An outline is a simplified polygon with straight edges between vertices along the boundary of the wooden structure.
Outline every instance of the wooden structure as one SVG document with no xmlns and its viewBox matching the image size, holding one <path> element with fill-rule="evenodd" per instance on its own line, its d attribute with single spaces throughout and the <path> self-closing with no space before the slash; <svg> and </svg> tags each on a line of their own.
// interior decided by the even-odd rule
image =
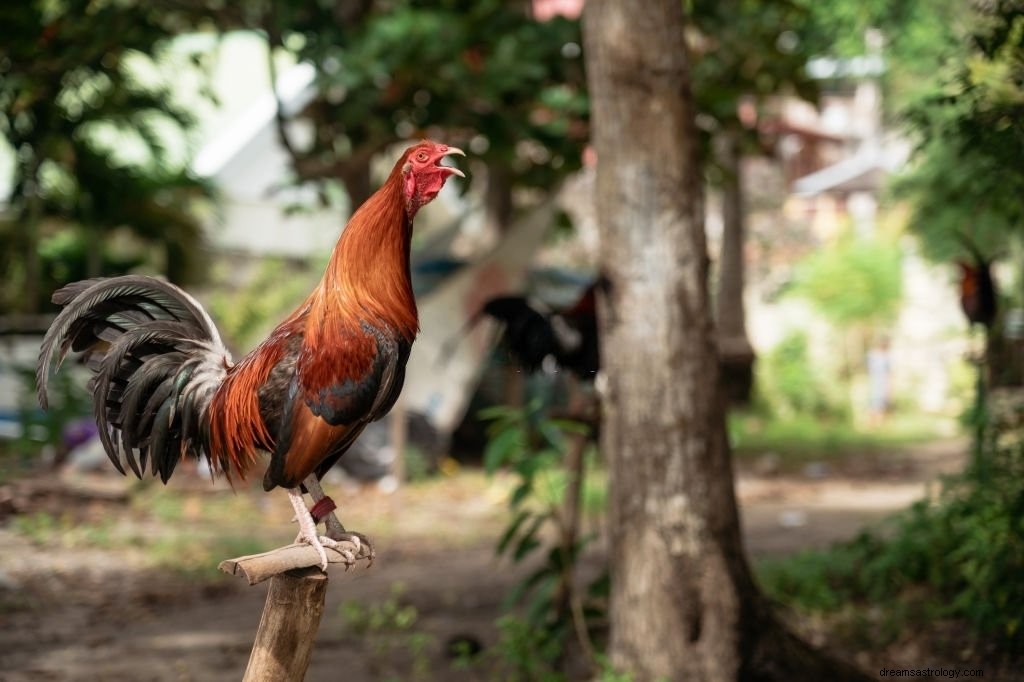
<svg viewBox="0 0 1024 682">
<path fill-rule="evenodd" d="M 267 552 L 223 561 L 218 568 L 229 574 L 244 577 L 250 586 L 271 579 L 264 608 L 243 682 L 302 682 L 310 662 L 314 643 L 324 607 L 328 576 L 319 566 L 320 560 L 316 550 L 310 545 L 296 543 Z M 341 553 L 325 547 L 329 564 L 351 565 Z M 356 558 L 373 561 L 365 545 L 358 548 L 353 544 L 348 548 Z"/>
</svg>

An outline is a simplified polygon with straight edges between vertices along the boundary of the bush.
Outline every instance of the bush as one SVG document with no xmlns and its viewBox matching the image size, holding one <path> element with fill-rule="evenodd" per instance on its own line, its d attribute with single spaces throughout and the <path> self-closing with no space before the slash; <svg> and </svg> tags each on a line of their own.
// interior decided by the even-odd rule
<svg viewBox="0 0 1024 682">
<path fill-rule="evenodd" d="M 826 386 L 821 368 L 814 365 L 809 356 L 807 335 L 795 330 L 785 337 L 757 363 L 758 374 L 757 383 L 760 403 L 771 414 L 783 417 L 798 415 L 841 418 L 845 417 L 842 401 L 833 395 Z"/>
<path fill-rule="evenodd" d="M 975 463 L 965 474 L 947 481 L 936 502 L 921 501 L 893 519 L 890 536 L 880 532 L 865 533 L 854 540 L 823 551 L 806 552 L 760 566 L 759 577 L 768 594 L 807 610 L 833 612 L 848 602 L 877 604 L 885 609 L 899 609 L 907 605 L 900 599 L 923 587 L 928 600 L 925 611 L 929 616 L 959 618 L 969 623 L 977 636 L 991 638 L 1009 650 L 1024 644 L 1024 500 L 1024 446 L 1015 439 L 992 438 L 984 455 L 984 471 Z"/>
</svg>

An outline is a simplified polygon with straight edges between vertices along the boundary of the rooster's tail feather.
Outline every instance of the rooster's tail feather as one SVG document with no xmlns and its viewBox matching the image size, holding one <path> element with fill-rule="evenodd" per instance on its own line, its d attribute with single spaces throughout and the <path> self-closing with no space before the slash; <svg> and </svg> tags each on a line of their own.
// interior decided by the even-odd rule
<svg viewBox="0 0 1024 682">
<path fill-rule="evenodd" d="M 145 276 L 126 276 L 114 278 L 86 280 L 67 285 L 53 294 L 53 302 L 65 306 L 44 337 L 37 368 L 38 399 L 42 408 L 48 406 L 47 383 L 52 367 L 57 370 L 70 351 L 86 351 L 86 365 L 95 373 L 90 385 L 94 400 L 94 412 L 102 445 L 115 467 L 124 475 L 124 462 L 140 478 L 148 468 L 166 483 L 182 454 L 209 455 L 209 437 L 204 418 L 206 409 L 230 367 L 230 356 L 209 316 L 191 296 L 172 284 Z"/>
</svg>

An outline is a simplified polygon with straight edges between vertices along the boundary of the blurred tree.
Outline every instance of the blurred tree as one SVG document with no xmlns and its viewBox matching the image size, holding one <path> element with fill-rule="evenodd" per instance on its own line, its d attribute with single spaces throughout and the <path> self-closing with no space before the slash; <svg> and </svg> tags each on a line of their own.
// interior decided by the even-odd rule
<svg viewBox="0 0 1024 682">
<path fill-rule="evenodd" d="M 798 277 L 793 293 L 808 300 L 821 316 L 833 324 L 842 350 L 839 376 L 844 379 L 867 372 L 870 380 L 873 360 L 887 345 L 892 328 L 901 308 L 903 276 L 901 250 L 897 241 L 883 236 L 863 237 L 848 233 L 837 243 L 817 251 L 799 264 Z M 857 405 L 851 398 L 850 406 Z"/>
<path fill-rule="evenodd" d="M 6 3 L 0 7 L 0 131 L 13 151 L 13 187 L 7 208 L 0 216 L 0 272 L 4 272 L 0 311 L 35 312 L 45 306 L 52 288 L 67 279 L 113 273 L 143 261 L 179 280 L 193 271 L 200 231 L 193 200 L 208 193 L 206 188 L 173 163 L 166 145 L 169 136 L 180 135 L 193 122 L 189 114 L 174 103 L 167 89 L 145 83 L 137 67 L 159 51 L 165 39 L 190 25 L 181 13 L 165 12 L 147 1 L 107 3 L 83 0 Z M 142 243 L 131 257 L 106 252 L 113 232 L 124 231 Z M 159 258 L 152 259 L 146 245 L 159 245 Z M 46 255 L 60 255 L 60 261 L 49 260 Z"/>
<path fill-rule="evenodd" d="M 752 365 L 756 357 L 747 335 L 744 300 L 745 191 L 742 181 L 742 160 L 745 155 L 771 153 L 773 146 L 764 136 L 767 131 L 758 124 L 778 113 L 769 110 L 784 95 L 793 95 L 816 101 L 818 88 L 806 73 L 805 65 L 813 53 L 807 51 L 812 42 L 806 34 L 812 27 L 809 10 L 796 0 L 742 0 L 733 4 L 711 0 L 697 0 L 692 3 L 694 30 L 690 34 L 691 48 L 699 58 L 692 69 L 696 107 L 714 141 L 711 155 L 722 194 L 723 235 L 720 249 L 716 315 L 722 381 L 730 401 L 747 402 L 753 381 Z"/>
<path fill-rule="evenodd" d="M 721 397 L 707 288 L 708 263 L 703 225 L 703 190 L 688 53 L 679 38 L 685 27 L 683 5 L 676 0 L 649 0 L 641 4 L 588 0 L 584 25 L 597 155 L 597 211 L 601 240 L 600 266 L 611 288 L 599 296 L 603 370 L 608 376 L 604 391 L 601 441 L 610 469 L 611 626 L 609 651 L 612 665 L 638 679 L 696 679 L 714 682 L 741 680 L 866 680 L 850 666 L 821 656 L 783 627 L 755 585 L 743 553 Z"/>
<path fill-rule="evenodd" d="M 903 0 L 897 3 L 886 0 L 807 0 L 806 6 L 810 13 L 805 35 L 809 53 L 826 57 L 854 59 L 864 57 L 866 34 L 873 29 L 879 31 L 883 44 L 884 71 L 882 77 L 885 94 L 883 102 L 888 116 L 897 118 L 907 105 L 932 92 L 934 77 L 949 60 L 962 36 L 964 15 L 969 11 L 970 2 L 959 0 Z M 838 80 L 846 76 L 841 68 L 835 75 Z"/>
<path fill-rule="evenodd" d="M 913 209 L 911 226 L 923 239 L 926 254 L 942 261 L 965 255 L 964 236 L 989 257 L 1007 254 L 1013 244 L 1019 244 L 1024 226 L 1024 207 L 1019 198 L 1024 195 L 1024 130 L 1019 122 L 1024 119 L 1024 2 L 1016 0 L 971 3 L 974 10 L 962 48 L 963 60 L 930 80 L 932 92 L 907 108 L 907 119 L 920 141 L 912 170 L 896 183 L 897 194 L 910 199 Z"/>
<path fill-rule="evenodd" d="M 901 252 L 896 242 L 881 238 L 864 238 L 848 234 L 835 245 L 816 252 L 801 263 L 799 280 L 794 292 L 810 300 L 822 315 L 841 328 L 863 325 L 889 326 L 896 318 L 902 298 Z"/>
<path fill-rule="evenodd" d="M 316 68 L 316 96 L 300 113 L 286 117 L 279 109 L 278 134 L 292 158 L 297 180 L 325 183 L 340 179 L 355 206 L 370 194 L 370 159 L 389 145 L 408 137 L 437 134 L 453 144 L 463 144 L 487 165 L 488 179 L 486 202 L 490 221 L 502 228 L 509 223 L 513 187 L 552 189 L 564 175 L 578 168 L 588 131 L 578 22 L 559 17 L 543 23 L 531 19 L 528 3 L 499 0 L 362 0 L 358 2 L 301 3 L 264 3 L 256 25 L 264 31 L 273 50 L 288 52 Z M 300 143 L 290 124 L 299 120 L 312 126 L 308 144 Z"/>
</svg>

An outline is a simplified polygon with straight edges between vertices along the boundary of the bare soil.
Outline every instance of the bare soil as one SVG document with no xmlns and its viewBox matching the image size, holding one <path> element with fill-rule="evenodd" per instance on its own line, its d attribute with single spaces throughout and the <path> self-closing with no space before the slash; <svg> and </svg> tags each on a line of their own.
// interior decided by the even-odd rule
<svg viewBox="0 0 1024 682">
<path fill-rule="evenodd" d="M 186 535 L 181 547 L 208 542 L 211 526 L 238 525 L 266 548 L 289 542 L 294 535 L 283 494 L 267 494 L 246 488 L 233 492 L 197 478 L 141 495 L 119 476 L 81 474 L 27 478 L 0 491 L 0 559 L 0 680 L 7 682 L 132 680 L 196 682 L 241 679 L 263 604 L 266 586 L 246 587 L 241 580 L 204 571 L 170 569 L 154 559 L 150 540 L 172 528 Z M 374 537 L 379 558 L 370 569 L 332 570 L 325 612 L 307 680 L 311 682 L 378 680 L 491 680 L 489 669 L 458 669 L 444 653 L 451 638 L 468 635 L 487 646 L 498 639 L 495 623 L 507 594 L 529 568 L 496 559 L 493 548 L 505 521 L 507 481 L 488 480 L 474 473 L 462 473 L 386 495 L 372 488 L 334 490 L 345 523 Z M 737 480 L 747 550 L 753 558 L 785 554 L 845 539 L 926 494 L 939 475 L 961 468 L 965 443 L 948 441 L 897 454 L 810 468 L 799 475 L 775 475 L 756 461 L 740 470 Z M 359 603 L 364 615 L 398 593 L 397 601 L 415 608 L 416 623 L 407 629 L 380 627 L 368 634 L 356 630 L 344 604 Z M 146 505 L 166 503 L 165 495 L 182 501 L 161 516 Z M 32 526 L 39 513 L 63 520 L 54 528 Z M 99 524 L 104 532 L 95 538 L 78 530 Z"/>
</svg>

